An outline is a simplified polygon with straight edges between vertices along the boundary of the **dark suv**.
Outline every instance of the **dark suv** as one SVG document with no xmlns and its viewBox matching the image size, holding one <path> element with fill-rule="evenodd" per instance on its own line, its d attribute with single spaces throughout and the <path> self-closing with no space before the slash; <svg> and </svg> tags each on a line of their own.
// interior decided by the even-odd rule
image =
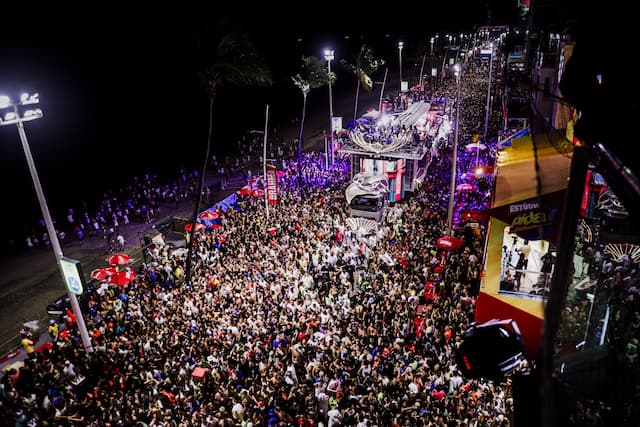
<svg viewBox="0 0 640 427">
<path fill-rule="evenodd" d="M 68 294 L 63 294 L 57 298 L 47 306 L 47 313 L 50 315 L 64 315 L 67 307 L 72 311 L 70 299 Z M 87 283 L 84 291 L 82 295 L 77 296 L 78 301 L 80 305 L 82 311 L 85 312 L 88 308 L 88 298 L 90 294 L 94 291 L 97 285 L 96 280 L 92 280 L 88 283 Z"/>
</svg>

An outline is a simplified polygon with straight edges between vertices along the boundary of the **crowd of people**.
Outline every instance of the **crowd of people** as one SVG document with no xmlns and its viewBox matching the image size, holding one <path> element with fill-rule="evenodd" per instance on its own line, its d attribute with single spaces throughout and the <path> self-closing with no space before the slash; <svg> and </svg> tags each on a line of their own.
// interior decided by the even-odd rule
<svg viewBox="0 0 640 427">
<path fill-rule="evenodd" d="M 177 178 L 168 183 L 160 180 L 156 174 L 146 173 L 141 177 L 135 176 L 130 184 L 114 189 L 105 190 L 100 198 L 95 203 L 83 202 L 82 206 L 67 208 L 63 220 L 52 218 L 60 241 L 76 240 L 81 242 L 89 238 L 100 238 L 106 240 L 108 252 L 113 252 L 121 248 L 122 244 L 119 238 L 120 227 L 132 223 L 149 223 L 163 215 L 160 211 L 162 203 L 174 203 L 178 205 L 181 201 L 193 198 L 197 191 L 197 184 L 198 172 L 181 168 Z M 25 237 L 25 246 L 30 249 L 51 244 L 44 219 L 40 219 L 27 233 Z"/>
<path fill-rule="evenodd" d="M 189 426 L 509 426 L 513 408 L 508 379 L 501 383 L 464 379 L 454 360 L 455 351 L 473 317 L 479 283 L 484 228 L 471 233 L 457 217 L 454 233 L 464 241 L 464 247 L 445 253 L 435 242 L 446 230 L 451 160 L 445 145 L 430 164 L 429 179 L 411 198 L 395 203 L 378 229 L 370 235 L 348 226 L 344 194 L 350 171 L 349 159 L 338 156 L 328 170 L 321 154 L 306 153 L 297 172 L 298 162 L 290 162 L 289 173 L 279 180 L 278 205 L 266 212 L 263 204 L 252 200 L 220 213 L 220 227 L 198 232 L 191 278 L 185 277 L 187 255 L 168 244 L 156 244 L 137 278 L 121 288 L 104 285 L 91 295 L 86 321 L 95 351 L 86 355 L 76 327 L 70 326 L 57 334 L 51 347 L 38 349 L 19 370 L 9 370 L 2 376 L 2 418 L 18 425 Z M 476 104 L 483 104 L 482 90 L 468 71 L 461 116 L 467 121 L 461 144 L 482 125 Z M 477 207 L 488 200 L 485 191 L 479 195 L 459 194 L 459 208 Z M 459 168 L 469 168 L 475 157 L 462 155 Z M 425 298 L 425 282 L 436 283 L 435 294 Z M 491 149 L 481 159 L 490 162 Z"/>
</svg>

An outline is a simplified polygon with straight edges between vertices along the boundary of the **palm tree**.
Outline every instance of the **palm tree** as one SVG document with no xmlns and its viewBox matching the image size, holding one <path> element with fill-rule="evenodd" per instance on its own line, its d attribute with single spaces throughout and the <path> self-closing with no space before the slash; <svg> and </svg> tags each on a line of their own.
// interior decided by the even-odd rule
<svg viewBox="0 0 640 427">
<path fill-rule="evenodd" d="M 330 73 L 325 65 L 319 58 L 314 56 L 306 57 L 302 57 L 302 67 L 301 72 L 292 77 L 294 84 L 301 90 L 303 97 L 303 103 L 302 116 L 300 124 L 298 143 L 298 171 L 300 184 L 302 175 L 301 162 L 301 147 L 306 113 L 307 97 L 311 89 L 321 87 L 327 84 L 335 82 L 337 76 L 332 72 Z"/>
<path fill-rule="evenodd" d="M 357 83 L 355 99 L 354 115 L 352 119 L 356 120 L 357 116 L 358 105 L 360 86 L 362 85 L 367 91 L 371 91 L 372 87 L 372 82 L 370 76 L 378 70 L 386 62 L 381 59 L 375 59 L 373 49 L 363 44 L 357 55 L 353 58 L 355 62 L 351 63 L 345 59 L 340 61 L 345 68 L 356 76 Z"/>
<path fill-rule="evenodd" d="M 205 156 L 203 158 L 203 164 L 197 191 L 197 200 L 191 220 L 193 224 L 189 237 L 185 276 L 185 283 L 189 286 L 192 264 L 193 248 L 195 237 L 196 224 L 201 207 L 203 191 L 212 142 L 213 130 L 214 105 L 218 89 L 227 85 L 238 86 L 269 86 L 271 82 L 271 73 L 262 58 L 257 52 L 246 34 L 236 31 L 231 31 L 219 38 L 213 37 L 217 42 L 213 48 L 209 49 L 211 38 L 198 38 L 198 44 L 199 68 L 198 76 L 208 96 L 209 120 L 209 125 Z"/>
</svg>

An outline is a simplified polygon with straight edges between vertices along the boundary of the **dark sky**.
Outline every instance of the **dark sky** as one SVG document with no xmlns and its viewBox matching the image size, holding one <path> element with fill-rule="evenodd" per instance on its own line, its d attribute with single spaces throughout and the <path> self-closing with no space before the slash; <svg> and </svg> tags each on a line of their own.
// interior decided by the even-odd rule
<svg viewBox="0 0 640 427">
<path fill-rule="evenodd" d="M 324 46 L 336 47 L 336 60 L 348 57 L 364 40 L 391 63 L 395 60 L 397 40 L 405 40 L 405 53 L 422 52 L 433 32 L 470 30 L 473 25 L 487 25 L 490 8 L 492 24 L 512 23 L 517 18 L 516 1 L 468 1 L 440 4 L 434 9 L 430 2 L 380 11 L 371 4 L 364 3 L 348 8 L 332 5 L 309 7 L 301 13 L 262 7 L 258 10 L 248 5 L 240 10 L 223 11 L 212 8 L 179 9 L 175 3 L 143 10 L 132 10 L 121 5 L 102 9 L 95 4 L 89 9 L 33 8 L 3 14 L 3 24 L 0 28 L 0 93 L 16 98 L 23 92 L 39 92 L 44 118 L 26 124 L 26 130 L 46 196 L 54 217 L 78 200 L 95 199 L 105 189 L 148 171 L 167 173 L 196 164 L 191 153 L 202 155 L 206 137 L 207 115 L 206 100 L 196 81 L 192 52 L 194 35 L 226 16 L 248 33 L 273 70 L 275 85 L 269 90 L 254 91 L 225 88 L 219 95 L 216 126 L 219 150 L 224 150 L 242 130 L 261 126 L 265 103 L 271 103 L 275 120 L 284 120 L 297 113 L 298 97 L 289 77 L 297 71 L 300 55 L 320 55 Z M 15 126 L 0 127 L 0 178 L 3 185 L 3 224 L 17 224 L 11 230 L 21 232 L 23 224 L 31 224 L 41 216 Z M 6 243 L 6 227 L 0 233 Z"/>
</svg>

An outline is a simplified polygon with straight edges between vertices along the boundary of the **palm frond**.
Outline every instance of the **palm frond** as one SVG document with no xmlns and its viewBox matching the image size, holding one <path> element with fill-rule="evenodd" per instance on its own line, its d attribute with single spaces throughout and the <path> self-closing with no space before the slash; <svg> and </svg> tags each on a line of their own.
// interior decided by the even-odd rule
<svg viewBox="0 0 640 427">
<path fill-rule="evenodd" d="M 294 84 L 302 90 L 308 87 L 307 92 L 313 89 L 321 87 L 327 84 L 335 82 L 336 78 L 336 74 L 332 72 L 329 73 L 328 69 L 318 57 L 312 56 L 302 58 L 301 72 L 292 77 Z"/>
<path fill-rule="evenodd" d="M 362 54 L 362 57 L 360 62 L 361 68 L 365 74 L 369 75 L 375 72 L 382 66 L 386 63 L 383 59 L 377 59 L 375 58 L 373 49 L 369 48 L 365 48 Z"/>
<path fill-rule="evenodd" d="M 356 65 L 351 63 L 346 59 L 342 59 L 338 62 L 349 72 L 355 74 L 357 74 L 359 67 Z"/>
<path fill-rule="evenodd" d="M 210 82 L 215 82 L 215 86 L 222 86 L 230 84 L 240 86 L 269 86 L 272 82 L 271 72 L 267 66 L 263 58 L 258 52 L 246 34 L 238 32 L 232 32 L 223 36 L 217 45 L 215 52 L 215 56 L 206 68 L 205 75 L 206 79 Z"/>
</svg>

